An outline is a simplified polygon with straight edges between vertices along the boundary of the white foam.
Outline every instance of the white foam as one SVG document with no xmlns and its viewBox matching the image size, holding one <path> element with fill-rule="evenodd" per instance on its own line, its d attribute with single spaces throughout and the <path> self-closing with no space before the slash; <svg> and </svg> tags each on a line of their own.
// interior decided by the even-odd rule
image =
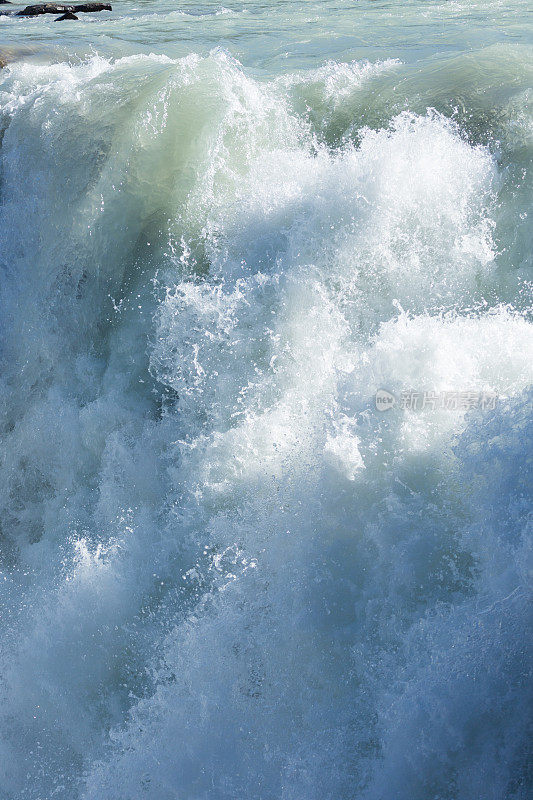
<svg viewBox="0 0 533 800">
<path fill-rule="evenodd" d="M 268 83 L 253 80 L 230 55 L 217 49 L 207 57 L 95 59 L 84 65 L 15 65 L 1 78 L 4 116 L 2 208 L 2 455 L 0 466 L 3 572 L 0 591 L 9 611 L 2 636 L 2 776 L 10 798 L 165 799 L 177 796 L 234 800 L 258 789 L 265 800 L 396 797 L 422 800 L 453 785 L 458 800 L 477 798 L 485 774 L 503 797 L 519 762 L 525 728 L 520 699 L 526 672 L 524 652 L 527 512 L 523 474 L 531 415 L 526 389 L 533 380 L 533 327 L 526 314 L 483 297 L 498 291 L 498 249 L 494 233 L 501 173 L 490 149 L 468 143 L 457 126 L 434 111 L 398 114 L 382 130 L 360 130 L 360 143 L 332 151 L 316 141 L 310 126 L 292 112 L 286 89 L 301 79 L 324 82 L 324 103 L 340 103 L 351 85 L 374 74 L 371 64 L 329 65 L 316 73 Z M 493 412 L 436 409 L 375 411 L 374 394 L 378 390 L 495 392 L 501 398 Z M 64 146 L 74 137 L 84 144 L 83 157 Z M 471 743 L 472 761 L 463 758 L 464 742 Z"/>
</svg>

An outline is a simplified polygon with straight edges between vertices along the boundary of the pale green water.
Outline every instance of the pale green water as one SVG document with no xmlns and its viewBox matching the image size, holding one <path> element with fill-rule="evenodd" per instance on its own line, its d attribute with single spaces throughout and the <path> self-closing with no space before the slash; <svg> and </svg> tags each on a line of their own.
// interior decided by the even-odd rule
<svg viewBox="0 0 533 800">
<path fill-rule="evenodd" d="M 337 2 L 243 2 L 222 4 L 160 1 L 128 2 L 118 1 L 113 4 L 113 12 L 82 16 L 78 24 L 54 25 L 53 16 L 43 19 L 3 21 L 3 39 L 14 43 L 63 46 L 76 52 L 89 52 L 94 48 L 105 54 L 121 55 L 141 52 L 183 56 L 192 51 L 205 54 L 215 46 L 225 47 L 247 67 L 260 69 L 271 75 L 298 68 L 314 67 L 328 59 L 343 61 L 396 57 L 408 64 L 433 64 L 460 55 L 471 56 L 495 45 L 523 45 L 531 45 L 532 15 L 530 4 L 521 0 L 473 0 L 462 2 L 430 0 L 425 1 L 385 2 L 378 0 L 348 0 Z"/>
<path fill-rule="evenodd" d="M 532 14 L 526 2 L 384 2 L 168 3 L 145 0 L 65 23 L 2 17 L 0 95 L 0 800 L 529 800 L 533 791 L 531 773 L 533 362 L 532 279 Z M 386 412 L 375 407 L 378 390 L 394 393 L 395 405 Z"/>
</svg>

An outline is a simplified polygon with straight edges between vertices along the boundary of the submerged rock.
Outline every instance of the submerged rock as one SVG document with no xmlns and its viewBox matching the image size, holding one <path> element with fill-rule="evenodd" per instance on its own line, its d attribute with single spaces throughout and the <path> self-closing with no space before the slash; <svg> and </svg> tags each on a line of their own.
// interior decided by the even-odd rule
<svg viewBox="0 0 533 800">
<path fill-rule="evenodd" d="M 28 56 L 32 56 L 40 50 L 40 47 L 29 46 L 5 45 L 0 48 L 0 69 L 5 67 L 12 63 Z M 3 14 L 0 11 L 0 16 Z"/>
<path fill-rule="evenodd" d="M 64 14 L 69 13 L 74 14 L 75 12 L 84 13 L 99 12 L 105 10 L 112 10 L 112 6 L 108 3 L 92 2 L 81 4 L 68 4 L 46 3 L 28 6 L 21 10 L 16 12 L 16 16 L 36 16 L 44 14 Z"/>
<path fill-rule="evenodd" d="M 76 15 L 69 11 L 64 14 L 63 15 L 56 18 L 55 21 L 72 20 L 77 20 L 79 19 Z"/>
</svg>

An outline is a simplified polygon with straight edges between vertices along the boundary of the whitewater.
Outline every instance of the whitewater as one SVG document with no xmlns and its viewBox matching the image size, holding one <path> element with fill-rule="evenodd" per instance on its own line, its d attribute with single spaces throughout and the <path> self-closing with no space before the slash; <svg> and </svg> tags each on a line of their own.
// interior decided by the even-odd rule
<svg viewBox="0 0 533 800">
<path fill-rule="evenodd" d="M 115 0 L 112 12 L 82 15 L 79 22 L 0 17 L 0 213 L 0 800 L 528 800 L 532 795 L 532 623 L 533 303 L 532 297 L 533 19 L 523 0 L 307 0 L 192 2 Z"/>
</svg>

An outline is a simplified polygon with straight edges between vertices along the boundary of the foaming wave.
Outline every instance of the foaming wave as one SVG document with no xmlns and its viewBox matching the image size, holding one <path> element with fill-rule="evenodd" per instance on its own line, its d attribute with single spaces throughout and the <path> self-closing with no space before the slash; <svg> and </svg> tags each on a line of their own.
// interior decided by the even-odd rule
<svg viewBox="0 0 533 800">
<path fill-rule="evenodd" d="M 275 800 L 399 797 L 426 800 L 430 792 L 473 800 L 487 768 L 501 796 L 524 798 L 523 719 L 518 699 L 526 675 L 523 649 L 527 507 L 521 468 L 531 417 L 526 387 L 533 381 L 533 326 L 526 315 L 484 299 L 486 288 L 496 289 L 498 252 L 493 235 L 499 169 L 489 149 L 468 144 L 458 127 L 436 112 L 397 115 L 381 130 L 361 129 L 358 143 L 333 150 L 317 142 L 309 122 L 296 115 L 288 88 L 301 78 L 260 83 L 222 50 L 207 57 L 94 59 L 84 65 L 13 65 L 3 77 L 2 306 L 6 336 L 3 342 L 1 491 L 3 580 L 0 587 L 8 618 L 2 638 L 2 769 L 9 800 L 45 796 L 91 800 L 258 797 Z M 495 412 L 374 410 L 374 393 L 378 389 L 493 391 L 502 398 Z M 323 82 L 327 104 L 373 73 L 371 65 L 327 66 L 308 80 Z M 473 743 L 472 761 L 466 761 L 457 743 Z M 65 147 L 80 136 L 85 156 Z M 402 730 L 409 730 L 417 746 L 408 750 Z M 491 495 L 494 474 L 501 491 Z"/>
<path fill-rule="evenodd" d="M 402 62 L 397 59 L 386 59 L 378 62 L 360 61 L 354 61 L 347 63 L 339 63 L 331 60 L 317 69 L 293 73 L 279 77 L 275 82 L 286 90 L 290 90 L 295 87 L 304 88 L 306 94 L 319 96 L 322 101 L 331 104 L 334 108 L 347 98 L 359 87 L 374 77 L 398 67 Z"/>
</svg>

